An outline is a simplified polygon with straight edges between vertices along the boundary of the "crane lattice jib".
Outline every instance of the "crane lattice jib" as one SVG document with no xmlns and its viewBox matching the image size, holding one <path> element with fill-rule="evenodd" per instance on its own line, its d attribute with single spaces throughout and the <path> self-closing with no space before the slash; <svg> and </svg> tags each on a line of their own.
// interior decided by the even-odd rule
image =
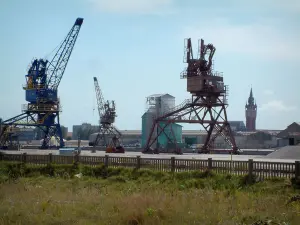
<svg viewBox="0 0 300 225">
<path fill-rule="evenodd" d="M 99 116 L 99 118 L 102 118 L 105 113 L 105 107 L 104 109 L 105 101 L 100 88 L 96 77 L 94 77 L 94 83 L 96 94 L 97 104 Z"/>
<path fill-rule="evenodd" d="M 62 78 L 74 46 L 78 35 L 82 24 L 83 22 L 83 18 L 77 18 L 73 26 L 59 48 L 52 60 L 48 63 L 47 72 L 47 85 L 49 89 L 56 90 L 58 87 Z"/>
</svg>

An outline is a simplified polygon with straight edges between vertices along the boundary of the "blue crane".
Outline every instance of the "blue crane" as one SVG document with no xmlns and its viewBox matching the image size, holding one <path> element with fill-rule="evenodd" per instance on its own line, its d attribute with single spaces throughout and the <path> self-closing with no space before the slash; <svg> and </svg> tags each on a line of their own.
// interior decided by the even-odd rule
<svg viewBox="0 0 300 225">
<path fill-rule="evenodd" d="M 9 119 L 2 122 L 0 128 L 0 148 L 5 149 L 9 147 L 14 147 L 18 142 L 18 134 L 20 131 L 21 127 L 31 126 L 39 128 L 43 133 L 43 140 L 41 148 L 44 149 L 51 147 L 50 140 L 54 137 L 59 143 L 59 147 L 64 147 L 64 143 L 59 118 L 59 113 L 62 111 L 58 94 L 58 87 L 64 74 L 66 68 L 71 54 L 77 39 L 81 26 L 83 22 L 83 18 L 77 18 L 73 26 L 59 47 L 51 61 L 44 59 L 34 59 L 31 63 L 27 75 L 25 75 L 26 83 L 23 87 L 25 91 L 25 98 L 28 103 L 22 106 L 22 114 Z"/>
</svg>

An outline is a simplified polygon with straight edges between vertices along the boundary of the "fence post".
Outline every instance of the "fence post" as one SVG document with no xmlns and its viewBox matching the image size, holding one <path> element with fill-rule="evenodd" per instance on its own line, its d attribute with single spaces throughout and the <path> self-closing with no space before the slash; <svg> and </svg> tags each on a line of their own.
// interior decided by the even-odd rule
<svg viewBox="0 0 300 225">
<path fill-rule="evenodd" d="M 253 159 L 249 159 L 248 162 L 248 175 L 251 177 L 253 174 Z"/>
<path fill-rule="evenodd" d="M 3 161 L 4 156 L 3 158 L 4 155 L 1 151 L 0 153 L 0 161 Z"/>
<path fill-rule="evenodd" d="M 22 156 L 22 162 L 25 163 L 26 163 L 26 159 L 27 153 L 23 153 Z"/>
<path fill-rule="evenodd" d="M 79 154 L 76 153 L 74 157 L 74 162 L 76 165 L 79 161 Z"/>
<path fill-rule="evenodd" d="M 140 169 L 141 165 L 141 157 L 139 156 L 137 156 L 137 160 L 136 169 Z"/>
<path fill-rule="evenodd" d="M 104 164 L 107 169 L 109 162 L 109 156 L 107 155 L 105 155 Z"/>
<path fill-rule="evenodd" d="M 52 159 L 53 161 L 52 157 L 52 153 L 49 153 L 49 163 L 52 163 Z"/>
<path fill-rule="evenodd" d="M 295 161 L 295 178 L 296 178 L 300 177 L 300 161 Z"/>
<path fill-rule="evenodd" d="M 175 157 L 171 157 L 171 172 L 175 172 Z"/>
<path fill-rule="evenodd" d="M 212 158 L 208 158 L 208 169 L 209 171 L 212 170 Z"/>
</svg>

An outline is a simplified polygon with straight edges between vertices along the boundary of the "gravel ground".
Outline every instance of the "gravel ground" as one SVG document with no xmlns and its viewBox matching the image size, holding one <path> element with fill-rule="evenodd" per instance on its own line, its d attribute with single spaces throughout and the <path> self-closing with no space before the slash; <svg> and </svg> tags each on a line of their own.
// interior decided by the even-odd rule
<svg viewBox="0 0 300 225">
<path fill-rule="evenodd" d="M 298 146 L 286 146 L 279 149 L 278 150 L 271 153 L 266 156 L 267 158 L 274 159 L 287 159 L 300 160 L 300 145 L 296 145 Z"/>
</svg>

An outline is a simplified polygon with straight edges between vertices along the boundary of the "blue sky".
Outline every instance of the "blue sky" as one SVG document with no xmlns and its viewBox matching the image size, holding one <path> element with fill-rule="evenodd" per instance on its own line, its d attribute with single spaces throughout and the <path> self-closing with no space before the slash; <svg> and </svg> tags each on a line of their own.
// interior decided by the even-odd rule
<svg viewBox="0 0 300 225">
<path fill-rule="evenodd" d="M 300 121 L 299 77 L 300 65 L 300 2 L 296 0 L 256 0 L 248 1 L 232 0 L 208 1 L 192 0 L 188 1 L 172 0 L 59 0 L 45 1 L 29 0 L 25 1 L 9 0 L 0 0 L 0 18 L 2 22 L 0 40 L 0 54 L 1 76 L 0 101 L 1 107 L 0 116 L 6 119 L 21 113 L 21 104 L 25 104 L 25 93 L 22 89 L 29 64 L 33 57 L 45 57 L 62 41 L 77 17 L 83 17 L 84 21 L 74 49 L 59 88 L 63 109 L 60 122 L 71 129 L 72 125 L 87 122 L 96 124 L 98 120 L 97 111 L 93 111 L 96 103 L 92 76 L 97 76 L 105 99 L 116 101 L 117 115 L 116 126 L 120 129 L 141 129 L 141 117 L 145 109 L 145 96 L 157 93 L 168 93 L 176 97 L 176 105 L 190 96 L 186 91 L 186 80 L 180 80 L 180 73 L 186 66 L 183 62 L 184 38 L 191 37 L 195 50 L 198 39 L 203 38 L 206 43 L 213 43 L 216 48 L 215 59 L 215 69 L 224 73 L 224 81 L 229 87 L 229 101 L 228 114 L 229 120 L 245 120 L 244 108 L 252 84 L 254 96 L 258 104 L 257 129 L 283 129 L 293 121 Z M 184 125 L 184 129 L 199 129 L 198 125 Z"/>
</svg>

